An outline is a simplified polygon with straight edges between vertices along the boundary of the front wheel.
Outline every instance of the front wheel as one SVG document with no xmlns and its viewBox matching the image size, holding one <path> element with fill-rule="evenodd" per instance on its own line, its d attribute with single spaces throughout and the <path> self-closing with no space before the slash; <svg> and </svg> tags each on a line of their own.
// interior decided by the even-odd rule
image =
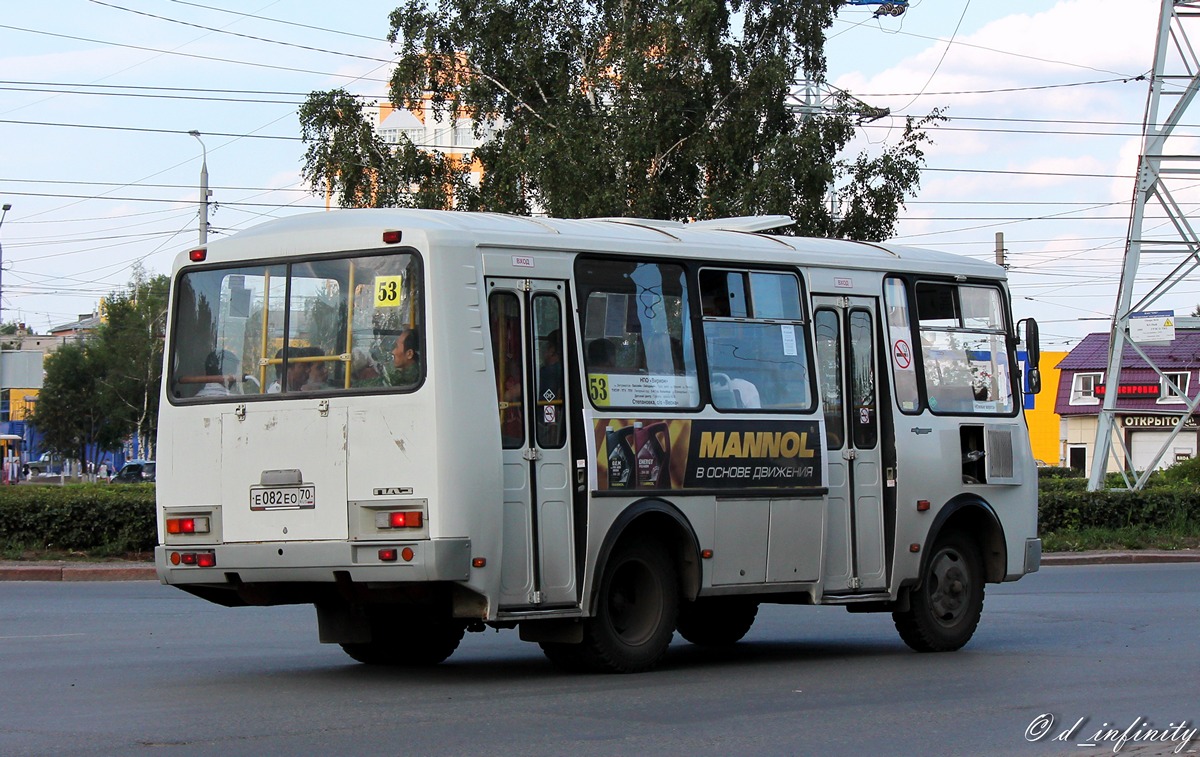
<svg viewBox="0 0 1200 757">
<path fill-rule="evenodd" d="M 586 660 L 588 668 L 610 672 L 633 673 L 649 670 L 662 661 L 673 636 L 679 609 L 679 589 L 676 569 L 662 546 L 654 541 L 625 542 L 616 548 L 607 563 L 601 584 L 596 616 L 587 621 L 579 656 L 571 655 L 571 663 Z"/>
<path fill-rule="evenodd" d="M 974 542 L 959 531 L 938 538 L 922 575 L 920 585 L 911 592 L 909 610 L 893 613 L 893 620 L 903 641 L 914 650 L 921 652 L 938 652 L 958 650 L 970 640 L 980 620 L 984 599 L 984 578 L 980 553 Z"/>
</svg>

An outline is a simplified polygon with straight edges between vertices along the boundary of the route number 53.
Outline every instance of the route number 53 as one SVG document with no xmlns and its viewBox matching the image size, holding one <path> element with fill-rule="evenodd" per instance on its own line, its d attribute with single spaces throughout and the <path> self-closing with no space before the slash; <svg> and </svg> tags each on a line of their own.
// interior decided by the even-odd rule
<svg viewBox="0 0 1200 757">
<path fill-rule="evenodd" d="M 609 387 L 608 380 L 606 375 L 594 375 L 589 375 L 589 395 L 592 401 L 597 405 L 607 405 L 609 401 Z"/>
</svg>

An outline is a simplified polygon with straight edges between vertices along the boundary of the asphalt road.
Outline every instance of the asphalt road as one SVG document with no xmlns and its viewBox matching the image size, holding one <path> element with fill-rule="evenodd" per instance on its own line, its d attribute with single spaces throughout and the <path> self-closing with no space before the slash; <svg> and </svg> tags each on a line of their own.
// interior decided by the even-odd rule
<svg viewBox="0 0 1200 757">
<path fill-rule="evenodd" d="M 981 628 L 964 651 L 940 655 L 913 654 L 899 640 L 887 615 L 850 615 L 841 609 L 764 606 L 754 630 L 732 651 L 714 654 L 676 640 L 664 669 L 639 676 L 565 675 L 551 668 L 535 645 L 521 643 L 513 631 L 470 634 L 450 662 L 419 672 L 370 668 L 352 662 L 337 647 L 317 643 L 314 611 L 307 607 L 225 609 L 152 582 L 0 582 L 0 755 L 422 755 L 427 754 L 664 755 L 957 754 L 1050 755 L 1113 754 L 1118 732 L 1129 732 L 1119 754 L 1165 754 L 1181 744 L 1185 730 L 1150 744 L 1147 728 L 1193 727 L 1200 714 L 1195 672 L 1200 658 L 1200 564 L 1052 567 L 1012 585 L 990 586 Z M 1200 736 L 1182 750 L 1200 753 Z"/>
</svg>

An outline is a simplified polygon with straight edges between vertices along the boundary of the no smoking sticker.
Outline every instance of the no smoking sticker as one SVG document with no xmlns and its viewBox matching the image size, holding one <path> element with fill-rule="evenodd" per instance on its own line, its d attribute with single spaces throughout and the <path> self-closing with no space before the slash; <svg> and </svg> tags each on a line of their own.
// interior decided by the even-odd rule
<svg viewBox="0 0 1200 757">
<path fill-rule="evenodd" d="M 897 367 L 901 369 L 908 369 L 911 365 L 911 349 L 907 341 L 900 339 L 894 343 L 893 350 L 893 358 Z"/>
</svg>

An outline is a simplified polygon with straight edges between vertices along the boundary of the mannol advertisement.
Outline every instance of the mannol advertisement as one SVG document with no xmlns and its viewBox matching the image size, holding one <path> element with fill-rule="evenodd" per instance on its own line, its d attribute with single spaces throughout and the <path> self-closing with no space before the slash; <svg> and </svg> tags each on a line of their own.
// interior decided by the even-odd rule
<svg viewBox="0 0 1200 757">
<path fill-rule="evenodd" d="M 817 421 L 768 421 L 623 418 L 594 420 L 598 490 L 769 489 L 820 486 L 822 473 L 820 427 Z"/>
</svg>

